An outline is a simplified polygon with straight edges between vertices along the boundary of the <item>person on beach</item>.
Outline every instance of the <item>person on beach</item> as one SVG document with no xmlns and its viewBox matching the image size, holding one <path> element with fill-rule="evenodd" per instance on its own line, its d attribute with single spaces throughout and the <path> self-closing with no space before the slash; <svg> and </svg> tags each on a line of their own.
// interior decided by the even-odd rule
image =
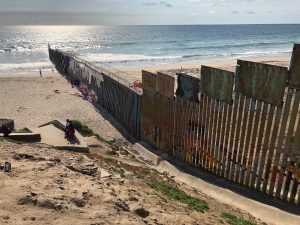
<svg viewBox="0 0 300 225">
<path fill-rule="evenodd" d="M 66 121 L 65 132 L 65 136 L 68 137 L 72 137 L 70 138 L 74 137 L 75 131 L 74 126 L 73 128 L 73 124 L 71 120 L 67 119 Z"/>
<path fill-rule="evenodd" d="M 42 77 L 42 73 L 41 69 L 39 69 L 40 77 Z"/>
</svg>

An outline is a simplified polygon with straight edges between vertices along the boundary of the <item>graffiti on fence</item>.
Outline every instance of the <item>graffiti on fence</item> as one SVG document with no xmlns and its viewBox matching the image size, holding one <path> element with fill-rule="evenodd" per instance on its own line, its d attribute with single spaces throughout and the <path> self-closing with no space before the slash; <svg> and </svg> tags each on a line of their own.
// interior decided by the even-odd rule
<svg viewBox="0 0 300 225">
<path fill-rule="evenodd" d="M 95 67 L 85 61 L 80 59 L 73 55 L 68 53 L 64 53 L 59 50 L 54 50 L 49 47 L 49 56 L 51 61 L 55 64 L 57 69 L 78 85 L 78 88 L 83 95 L 84 98 L 89 101 L 97 107 L 104 107 L 116 120 L 122 124 L 125 129 L 137 138 L 141 137 L 140 136 L 140 100 L 141 102 L 140 94 L 130 88 L 129 85 L 127 86 L 119 82 L 119 79 L 111 78 L 119 76 L 113 76 L 113 73 L 108 73 L 105 69 L 100 71 Z M 106 71 L 108 74 L 102 72 Z"/>
<path fill-rule="evenodd" d="M 98 99 L 94 91 L 90 89 L 87 85 L 81 83 L 78 88 L 79 90 L 82 94 L 85 100 L 89 101 L 90 102 L 94 105 L 95 105 Z"/>
<path fill-rule="evenodd" d="M 174 85 L 175 79 L 172 75 L 142 71 L 142 81 L 143 95 L 141 96 L 104 73 L 99 73 L 80 60 L 70 57 L 69 68 L 70 78 L 81 80 L 83 89 L 91 99 L 93 94 L 98 98 L 98 102 L 105 108 L 130 132 L 170 155 L 187 163 L 201 168 L 232 181 L 269 194 L 290 202 L 300 204 L 300 158 L 299 154 L 300 142 L 300 45 L 294 45 L 290 69 L 283 67 L 239 60 L 235 73 L 202 65 L 201 72 L 201 82 L 198 78 L 190 77 L 186 74 L 178 74 L 178 87 L 174 98 Z M 59 70 L 65 63 L 61 52 L 54 50 L 49 51 L 50 58 L 56 65 Z M 200 89 L 201 95 L 197 95 Z"/>
</svg>

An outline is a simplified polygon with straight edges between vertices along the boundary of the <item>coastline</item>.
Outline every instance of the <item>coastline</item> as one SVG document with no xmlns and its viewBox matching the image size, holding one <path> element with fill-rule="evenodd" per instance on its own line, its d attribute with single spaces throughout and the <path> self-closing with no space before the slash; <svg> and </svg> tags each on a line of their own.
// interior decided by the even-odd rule
<svg viewBox="0 0 300 225">
<path fill-rule="evenodd" d="M 124 71 L 124 75 L 125 74 L 131 75 L 128 78 L 130 82 L 137 80 L 141 80 L 141 71 L 146 70 L 151 72 L 155 72 L 159 71 L 164 72 L 172 72 L 181 71 L 189 73 L 193 76 L 199 76 L 200 74 L 199 68 L 200 70 L 201 65 L 205 65 L 231 71 L 235 70 L 237 59 L 226 59 L 224 60 L 203 60 L 195 62 L 176 63 L 172 64 L 168 64 L 155 66 L 133 67 L 119 68 L 118 70 Z M 281 66 L 289 66 L 289 62 L 291 57 L 291 53 L 287 54 L 284 54 L 268 56 L 259 57 L 255 56 L 238 58 L 238 59 L 252 61 L 259 62 L 276 65 Z"/>
<path fill-rule="evenodd" d="M 201 65 L 205 65 L 219 68 L 231 71 L 234 71 L 237 59 L 260 62 L 282 66 L 289 66 L 289 62 L 291 57 L 291 53 L 287 53 L 285 54 L 272 55 L 258 56 L 251 56 L 235 58 L 225 59 L 205 60 L 177 62 L 164 64 L 152 65 L 146 65 L 118 67 L 108 67 L 104 64 L 102 67 L 100 63 L 100 65 L 98 66 L 119 74 L 129 81 L 132 82 L 136 80 L 141 80 L 141 70 L 147 70 L 151 72 L 155 72 L 159 71 L 164 72 L 170 72 L 181 71 L 185 72 L 192 73 L 191 75 L 198 76 Z M 0 71 L 0 77 L 39 77 L 39 70 L 34 71 L 30 70 L 23 69 L 18 71 Z M 42 68 L 43 76 L 48 77 L 58 76 L 53 65 L 53 67 Z"/>
<path fill-rule="evenodd" d="M 59 119 L 64 121 L 68 118 L 76 119 L 81 121 L 89 126 L 102 136 L 109 139 L 124 137 L 118 130 L 122 129 L 118 123 L 112 122 L 111 116 L 103 109 L 100 113 L 94 108 L 92 104 L 82 98 L 81 94 L 76 88 L 72 88 L 69 82 L 61 75 L 54 71 L 43 72 L 43 76 L 40 78 L 39 71 L 33 72 L 22 71 L 18 73 L 12 73 L 0 74 L 0 104 L 6 107 L 1 107 L 1 117 L 6 118 L 14 119 L 18 129 L 28 127 L 37 126 L 55 119 Z M 185 72 L 192 72 L 194 76 L 199 76 L 200 72 L 196 70 L 203 64 L 229 70 L 234 70 L 236 63 L 236 59 L 230 59 L 232 60 L 203 62 L 186 64 L 176 64 L 159 66 L 128 68 L 122 68 L 124 78 L 131 82 L 137 80 L 141 80 L 141 73 L 142 69 L 154 72 L 158 71 L 167 72 L 176 72 L 181 71 L 181 66 Z M 288 66 L 291 55 L 279 55 L 279 56 L 259 58 L 243 58 L 246 60 L 258 61 L 283 66 Z"/>
</svg>

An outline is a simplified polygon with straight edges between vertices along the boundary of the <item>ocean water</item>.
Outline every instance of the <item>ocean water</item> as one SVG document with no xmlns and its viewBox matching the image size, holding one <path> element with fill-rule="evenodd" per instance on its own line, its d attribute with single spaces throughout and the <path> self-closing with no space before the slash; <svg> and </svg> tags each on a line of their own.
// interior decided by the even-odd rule
<svg viewBox="0 0 300 225">
<path fill-rule="evenodd" d="M 16 72 L 25 70 L 36 71 L 40 68 L 51 68 L 51 64 L 48 58 L 47 44 L 76 54 L 103 67 L 128 67 L 199 61 L 200 60 L 215 60 L 248 56 L 256 56 L 275 55 L 292 52 L 293 43 L 300 43 L 300 25 L 184 25 L 177 26 L 56 26 L 14 26 L 10 27 L 0 26 L 0 72 Z"/>
</svg>

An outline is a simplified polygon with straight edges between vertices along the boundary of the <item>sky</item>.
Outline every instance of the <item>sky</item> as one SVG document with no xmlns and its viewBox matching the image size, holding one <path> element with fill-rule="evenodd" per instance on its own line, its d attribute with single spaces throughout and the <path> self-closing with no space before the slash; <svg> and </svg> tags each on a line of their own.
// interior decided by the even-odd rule
<svg viewBox="0 0 300 225">
<path fill-rule="evenodd" d="M 149 25 L 180 24 L 249 24 L 300 23 L 300 0 L 0 0 L 0 25 L 141 25 L 145 24 Z"/>
</svg>

